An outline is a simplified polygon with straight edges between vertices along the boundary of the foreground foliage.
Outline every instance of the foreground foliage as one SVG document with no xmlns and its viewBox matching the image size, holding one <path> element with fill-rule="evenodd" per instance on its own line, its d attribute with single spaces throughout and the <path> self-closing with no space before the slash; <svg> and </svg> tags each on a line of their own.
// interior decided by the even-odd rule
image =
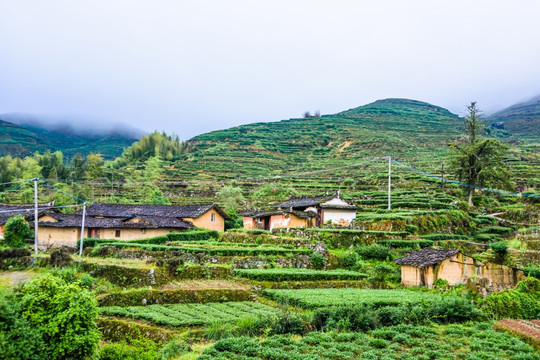
<svg viewBox="0 0 540 360">
<path fill-rule="evenodd" d="M 423 359 L 440 359 L 444 360 L 457 359 L 475 360 L 480 359 L 496 359 L 531 360 L 540 359 L 540 357 L 531 346 L 505 333 L 499 333 L 490 329 L 490 324 L 480 323 L 476 328 L 455 325 L 444 328 L 434 328 L 422 326 L 401 325 L 374 330 L 368 334 L 358 333 L 329 333 L 313 332 L 300 339 L 293 338 L 287 335 L 277 335 L 261 340 L 245 337 L 227 339 L 218 341 L 198 358 L 199 360 L 258 359 L 282 359 L 301 360 L 334 359 L 402 359 L 418 360 Z"/>
<path fill-rule="evenodd" d="M 97 313 L 97 305 L 93 295 L 87 290 L 81 288 L 79 283 L 67 283 L 60 278 L 50 275 L 46 275 L 30 281 L 23 286 L 19 293 L 12 294 L 0 293 L 0 359 L 81 359 L 93 357 L 97 351 L 97 347 L 100 336 L 95 320 Z"/>
</svg>

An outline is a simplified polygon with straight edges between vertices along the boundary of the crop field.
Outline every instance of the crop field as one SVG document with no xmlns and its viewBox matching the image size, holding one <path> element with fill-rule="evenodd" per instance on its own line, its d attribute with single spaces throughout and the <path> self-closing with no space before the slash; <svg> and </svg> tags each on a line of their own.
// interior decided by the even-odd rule
<svg viewBox="0 0 540 360">
<path fill-rule="evenodd" d="M 383 306 L 392 306 L 410 303 L 419 303 L 427 301 L 435 301 L 441 298 L 440 295 L 400 289 L 387 290 L 383 289 L 356 289 L 347 288 L 343 289 L 304 289 L 294 290 L 288 289 L 280 290 L 268 289 L 263 291 L 264 295 L 280 303 L 298 306 L 302 308 L 309 309 L 330 306 L 364 305 Z"/>
<path fill-rule="evenodd" d="M 367 277 L 367 275 L 356 271 L 340 270 L 317 270 L 307 269 L 285 268 L 274 268 L 270 269 L 238 269 L 234 270 L 233 274 L 240 277 L 260 281 L 296 281 L 337 280 L 358 280 Z"/>
<path fill-rule="evenodd" d="M 376 360 L 380 359 L 427 360 L 445 360 L 458 359 L 471 360 L 492 359 L 539 360 L 540 356 L 533 347 L 507 334 L 493 331 L 490 324 L 481 323 L 474 327 L 454 325 L 444 328 L 434 328 L 422 326 L 401 325 L 374 330 L 367 334 L 361 333 L 329 333 L 313 332 L 299 339 L 286 335 L 277 335 L 261 340 L 244 337 L 221 340 L 205 351 L 198 359 L 203 360 L 217 359 L 221 360 L 236 359 L 289 359 L 293 360 L 354 359 Z"/>
<path fill-rule="evenodd" d="M 102 315 L 123 317 L 149 321 L 156 324 L 174 327 L 201 326 L 208 325 L 215 321 L 224 322 L 232 322 L 240 318 L 248 316 L 259 317 L 268 317 L 277 314 L 278 310 L 269 306 L 258 303 L 250 302 L 227 302 L 223 303 L 191 304 L 175 304 L 121 307 L 117 306 L 102 307 L 98 309 Z"/>
</svg>

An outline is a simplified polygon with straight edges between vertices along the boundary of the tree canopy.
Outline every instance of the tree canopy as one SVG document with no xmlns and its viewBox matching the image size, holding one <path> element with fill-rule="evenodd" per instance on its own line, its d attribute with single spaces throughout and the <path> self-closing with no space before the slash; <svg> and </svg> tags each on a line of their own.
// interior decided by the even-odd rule
<svg viewBox="0 0 540 360">
<path fill-rule="evenodd" d="M 451 168 L 454 174 L 459 180 L 471 185 L 469 190 L 468 201 L 469 205 L 473 205 L 474 186 L 482 187 L 497 186 L 501 186 L 508 189 L 512 187 L 510 172 L 504 160 L 507 155 L 508 148 L 499 141 L 492 138 L 484 138 L 481 136 L 484 131 L 484 122 L 480 118 L 480 110 L 476 107 L 476 102 L 472 102 L 467 108 L 469 113 L 465 119 L 466 123 L 466 128 L 465 141 L 460 144 L 451 142 L 450 146 L 454 151 L 451 162 Z"/>
</svg>

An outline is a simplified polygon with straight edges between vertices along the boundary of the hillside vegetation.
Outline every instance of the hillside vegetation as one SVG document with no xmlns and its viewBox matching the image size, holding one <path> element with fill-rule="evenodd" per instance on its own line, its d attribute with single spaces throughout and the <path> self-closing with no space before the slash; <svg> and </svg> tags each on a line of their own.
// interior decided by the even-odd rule
<svg viewBox="0 0 540 360">
<path fill-rule="evenodd" d="M 518 138 L 522 138 L 534 142 L 538 142 L 540 139 L 540 96 L 538 96 L 526 102 L 516 104 L 502 110 L 486 118 L 488 124 L 494 124 L 502 122 L 505 130 Z"/>
<path fill-rule="evenodd" d="M 125 147 L 129 146 L 138 139 L 133 136 L 126 133 L 122 134 L 118 132 L 108 132 L 100 134 L 95 134 L 76 133 L 68 127 L 63 129 L 49 129 L 35 125 L 18 125 L 6 121 L 0 120 L 0 156 L 10 155 L 15 156 L 22 157 L 31 155 L 37 152 L 43 153 L 47 151 L 55 152 L 60 150 L 66 158 L 71 159 L 77 154 L 85 156 L 91 153 L 99 153 L 106 159 L 111 160 L 119 156 Z"/>
</svg>

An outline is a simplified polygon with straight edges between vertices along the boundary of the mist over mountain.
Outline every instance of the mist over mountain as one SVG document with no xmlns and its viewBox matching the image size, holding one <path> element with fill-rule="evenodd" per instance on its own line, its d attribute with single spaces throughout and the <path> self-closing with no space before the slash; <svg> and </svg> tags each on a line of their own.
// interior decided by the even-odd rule
<svg viewBox="0 0 540 360">
<path fill-rule="evenodd" d="M 0 114 L 0 119 L 7 121 L 25 128 L 40 128 L 51 131 L 78 135 L 86 137 L 100 137 L 106 135 L 118 135 L 136 140 L 146 133 L 142 130 L 127 124 L 119 122 L 111 122 L 100 120 L 77 117 L 40 115 L 24 113 L 8 113 L 4 114 Z"/>
<path fill-rule="evenodd" d="M 488 116 L 486 118 L 487 123 L 496 127 L 502 128 L 517 137 L 531 140 L 532 139 L 540 140 L 540 94 L 527 101 L 515 104 Z"/>
<path fill-rule="evenodd" d="M 105 159 L 113 159 L 119 156 L 125 147 L 140 139 L 144 132 L 134 127 L 119 123 L 110 123 L 85 119 L 63 118 L 54 118 L 29 114 L 14 113 L 0 115 L 0 156 L 10 155 L 22 157 L 31 155 L 36 151 L 42 153 L 46 151 L 62 151 L 67 160 L 78 154 L 85 156 L 91 153 L 101 153 Z"/>
</svg>

